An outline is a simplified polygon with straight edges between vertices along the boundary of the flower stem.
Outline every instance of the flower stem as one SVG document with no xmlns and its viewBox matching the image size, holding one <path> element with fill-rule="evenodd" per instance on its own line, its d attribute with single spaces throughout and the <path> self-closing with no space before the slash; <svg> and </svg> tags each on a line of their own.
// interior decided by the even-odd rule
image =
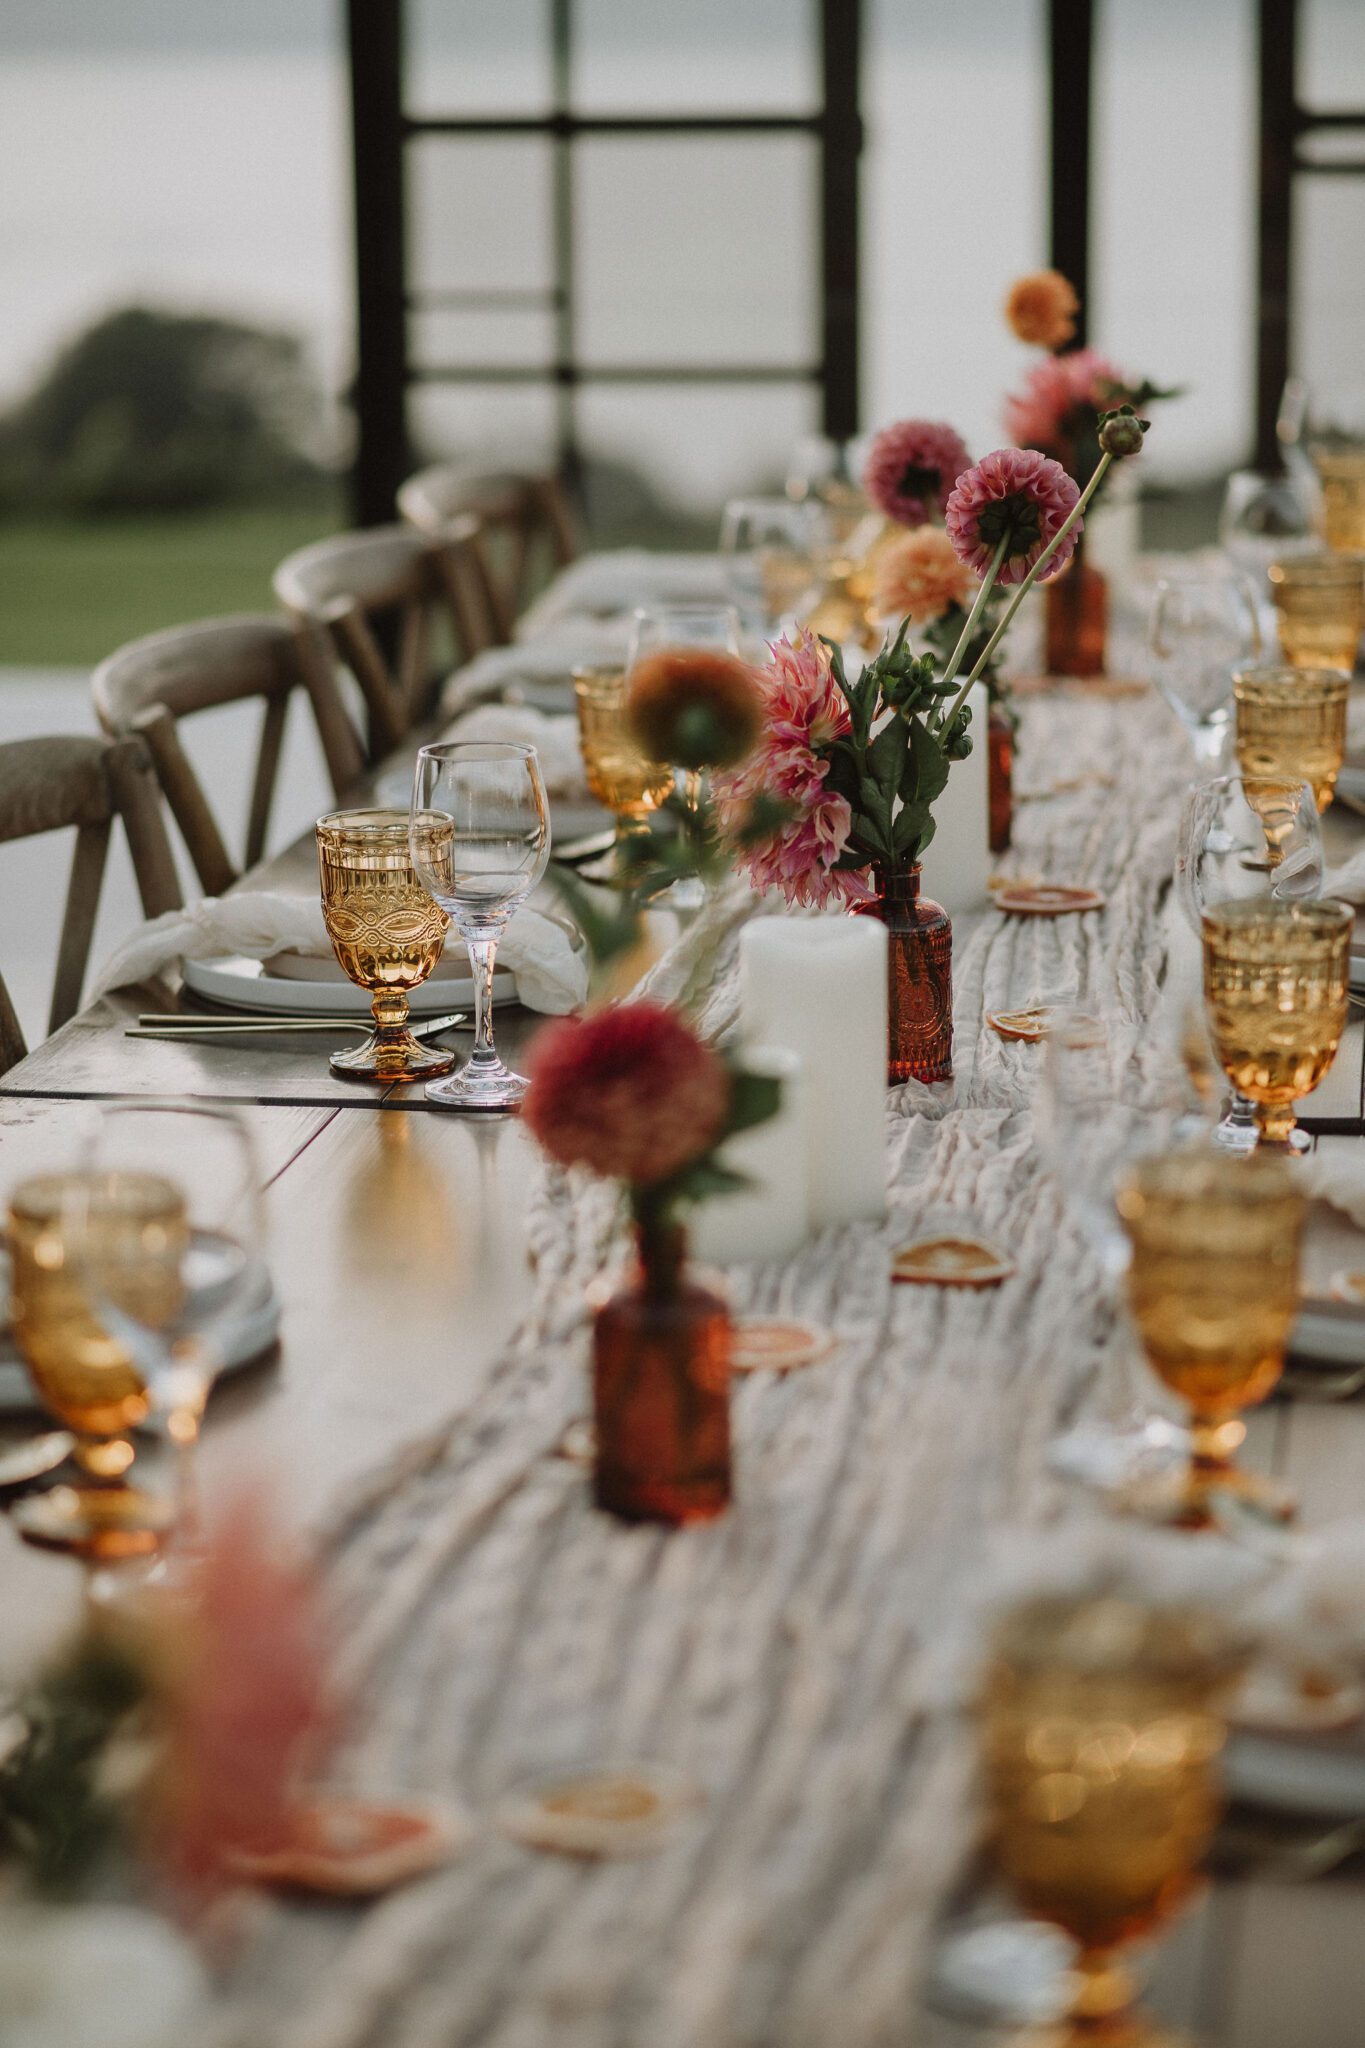
<svg viewBox="0 0 1365 2048">
<path fill-rule="evenodd" d="M 1041 571 L 1079 521 L 1113 459 L 1109 453 L 1102 451 L 1095 471 L 1069 514 L 1047 546 L 1040 554 L 1019 586 L 955 700 L 943 726 L 949 725 L 1010 624 L 1024 598 L 1037 580 Z M 952 680 L 957 670 L 951 665 L 945 680 Z"/>
<path fill-rule="evenodd" d="M 981 584 L 971 609 L 949 661 L 943 680 L 948 683 L 956 677 L 981 611 L 994 586 L 1012 537 L 1012 526 L 1007 526 L 998 543 L 993 559 Z"/>
</svg>

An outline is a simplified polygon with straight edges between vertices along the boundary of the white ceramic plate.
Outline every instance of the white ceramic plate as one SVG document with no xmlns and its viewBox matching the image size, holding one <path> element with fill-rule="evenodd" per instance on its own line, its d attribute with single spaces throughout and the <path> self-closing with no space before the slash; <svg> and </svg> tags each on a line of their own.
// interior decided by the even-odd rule
<svg viewBox="0 0 1365 2048">
<path fill-rule="evenodd" d="M 1365 1309 L 1356 1304 L 1315 1297 L 1303 1303 L 1290 1339 L 1289 1356 L 1291 1360 L 1342 1366 L 1365 1364 Z"/>
<path fill-rule="evenodd" d="M 371 1014 L 370 994 L 348 981 L 335 961 L 301 959 L 288 975 L 268 971 L 267 963 L 244 956 L 228 956 L 184 963 L 183 982 L 194 993 L 226 1007 L 252 1011 L 268 1010 L 305 1016 L 338 1014 L 363 1020 Z M 410 1011 L 419 1018 L 472 1006 L 474 991 L 466 959 L 444 953 L 434 973 L 409 995 Z M 494 1004 L 514 1001 L 517 993 L 512 973 L 502 970 L 494 975 Z"/>
<path fill-rule="evenodd" d="M 255 1361 L 275 1340 L 280 1328 L 281 1309 L 268 1268 L 261 1262 L 252 1275 L 240 1313 L 224 1335 L 224 1355 L 218 1378 L 238 1371 Z M 6 1311 L 0 1322 L 0 1413 L 46 1413 L 13 1342 Z M 0 1250 L 0 1303 L 8 1303 L 8 1258 Z M 212 1240 L 205 1232 L 202 1251 L 205 1258 L 213 1258 Z"/>
<path fill-rule="evenodd" d="M 1234 1732 L 1224 1753 L 1222 1775 L 1229 1797 L 1267 1810 L 1330 1821 L 1344 1821 L 1365 1817 L 1365 1748 L 1326 1742 L 1298 1744 L 1269 1737 Z"/>
</svg>

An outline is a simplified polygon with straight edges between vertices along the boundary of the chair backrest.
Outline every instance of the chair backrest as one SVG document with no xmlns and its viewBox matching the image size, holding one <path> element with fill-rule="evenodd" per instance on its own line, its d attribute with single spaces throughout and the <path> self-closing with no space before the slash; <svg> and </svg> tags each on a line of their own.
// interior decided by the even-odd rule
<svg viewBox="0 0 1365 2048">
<path fill-rule="evenodd" d="M 273 579 L 276 598 L 299 624 L 327 637 L 362 689 L 367 706 L 372 760 L 396 746 L 411 726 L 428 716 L 449 665 L 467 660 L 491 643 L 491 631 L 482 606 L 474 549 L 478 525 L 470 519 L 458 530 L 433 538 L 398 524 L 333 536 L 297 551 L 279 565 Z M 454 643 L 444 669 L 432 663 L 432 625 L 443 618 L 449 625 Z"/>
<path fill-rule="evenodd" d="M 181 899 L 149 751 L 139 738 L 111 742 L 82 735 L 0 742 L 0 841 L 12 841 L 74 827 L 76 839 L 61 930 L 48 1029 L 54 1031 L 78 1010 L 96 920 L 112 822 L 122 818 L 144 912 L 149 918 L 179 907 Z M 0 1074 L 24 1056 L 26 1045 L 6 987 L 0 977 Z"/>
<path fill-rule="evenodd" d="M 482 470 L 456 462 L 427 467 L 405 481 L 398 494 L 398 506 L 405 519 L 426 534 L 441 535 L 464 517 L 476 518 L 480 530 L 476 548 L 499 641 L 510 641 L 517 616 L 533 596 L 538 572 L 563 567 L 581 552 L 576 523 L 562 484 L 552 475 Z"/>
<path fill-rule="evenodd" d="M 136 731 L 146 738 L 164 794 L 206 894 L 220 895 L 242 872 L 232 860 L 212 808 L 184 750 L 178 730 L 179 721 L 195 712 L 259 698 L 263 711 L 241 866 L 249 869 L 263 857 L 290 699 L 300 689 L 309 699 L 334 793 L 342 793 L 365 767 L 364 747 L 345 710 L 326 637 L 304 625 L 269 614 L 226 617 L 169 629 L 127 644 L 103 662 L 92 677 L 92 694 L 101 726 L 113 737 Z"/>
</svg>

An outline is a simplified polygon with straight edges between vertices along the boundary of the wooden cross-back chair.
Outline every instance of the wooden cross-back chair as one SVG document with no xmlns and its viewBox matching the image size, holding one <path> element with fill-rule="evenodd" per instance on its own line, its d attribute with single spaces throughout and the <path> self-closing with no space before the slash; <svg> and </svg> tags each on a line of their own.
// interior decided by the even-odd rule
<svg viewBox="0 0 1365 2048">
<path fill-rule="evenodd" d="M 475 547 L 487 603 L 498 641 L 510 641 L 517 618 L 532 597 L 538 570 L 553 571 L 576 559 L 581 550 L 576 523 L 563 485 L 552 475 L 485 470 L 454 462 L 427 467 L 406 480 L 398 494 L 398 506 L 405 519 L 424 533 L 438 537 L 463 518 L 474 516 L 480 528 Z"/>
<path fill-rule="evenodd" d="M 92 694 L 101 725 L 111 736 L 137 732 L 147 741 L 162 789 L 205 893 L 217 896 L 263 857 L 290 702 L 299 691 L 309 699 L 333 791 L 339 794 L 355 781 L 366 765 L 363 745 L 346 712 L 326 639 L 275 614 L 224 617 L 169 629 L 127 644 L 103 662 L 92 677 Z M 207 795 L 186 754 L 178 729 L 180 721 L 200 711 L 254 699 L 262 700 L 263 713 L 241 865 L 233 862 Z"/>
<path fill-rule="evenodd" d="M 93 736 L 61 736 L 0 742 L 0 843 L 73 828 L 76 838 L 60 934 L 48 1029 L 54 1032 L 78 1010 L 95 926 L 113 821 L 122 820 L 144 912 L 149 918 L 179 907 L 181 898 L 149 750 L 137 737 L 108 742 Z M 0 977 L 0 1074 L 25 1055 L 25 1040 L 4 981 Z"/>
<path fill-rule="evenodd" d="M 431 715 L 445 673 L 491 644 L 492 633 L 484 608 L 476 556 L 477 522 L 471 519 L 436 538 L 399 524 L 337 535 L 298 550 L 279 565 L 273 579 L 277 600 L 302 627 L 329 638 L 336 654 L 356 678 L 366 701 L 372 761 L 399 744 L 409 729 Z M 433 660 L 432 627 L 440 620 L 448 624 L 453 644 L 443 667 Z"/>
</svg>

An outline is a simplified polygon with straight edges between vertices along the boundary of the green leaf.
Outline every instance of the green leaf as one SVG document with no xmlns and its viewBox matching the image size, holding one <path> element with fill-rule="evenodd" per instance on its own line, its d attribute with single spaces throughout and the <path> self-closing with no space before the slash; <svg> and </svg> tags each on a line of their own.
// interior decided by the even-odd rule
<svg viewBox="0 0 1365 2048">
<path fill-rule="evenodd" d="M 754 1073 L 741 1065 L 731 1066 L 731 1096 L 725 1138 L 762 1124 L 776 1114 L 781 1104 L 782 1084 L 776 1077 Z"/>
</svg>

